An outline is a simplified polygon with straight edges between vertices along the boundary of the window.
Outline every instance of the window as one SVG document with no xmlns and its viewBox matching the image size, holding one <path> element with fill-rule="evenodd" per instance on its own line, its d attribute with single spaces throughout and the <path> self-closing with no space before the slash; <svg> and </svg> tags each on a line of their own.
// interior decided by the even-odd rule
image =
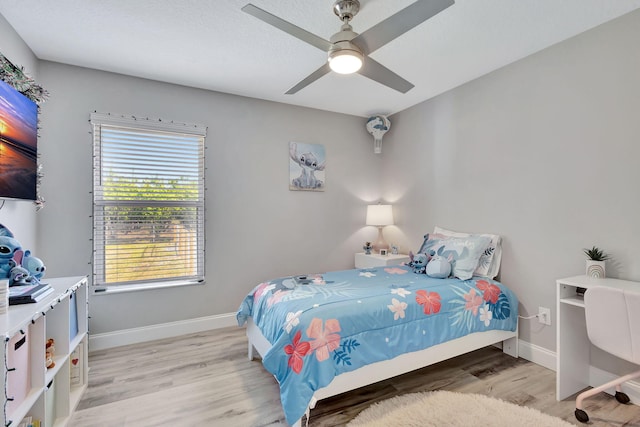
<svg viewBox="0 0 640 427">
<path fill-rule="evenodd" d="M 92 113 L 91 118 L 94 142 L 93 223 L 94 227 L 93 282 L 97 292 L 104 291 L 125 290 L 202 282 L 204 278 L 204 142 L 207 127 L 106 114 Z"/>
</svg>

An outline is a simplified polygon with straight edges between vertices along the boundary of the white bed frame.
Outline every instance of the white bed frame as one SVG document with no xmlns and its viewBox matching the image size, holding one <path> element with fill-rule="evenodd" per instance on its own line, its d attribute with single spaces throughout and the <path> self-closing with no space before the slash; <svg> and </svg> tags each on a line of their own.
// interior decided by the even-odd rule
<svg viewBox="0 0 640 427">
<path fill-rule="evenodd" d="M 517 328 L 515 332 L 495 330 L 475 333 L 424 349 L 419 351 L 403 354 L 391 360 L 377 362 L 340 375 L 334 378 L 331 383 L 315 392 L 309 405 L 309 409 L 313 409 L 318 401 L 333 396 L 428 366 L 484 347 L 502 342 L 503 353 L 518 358 L 518 337 Z M 247 324 L 248 352 L 249 360 L 253 360 L 254 348 L 262 357 L 272 346 L 249 317 Z M 293 427 L 302 427 L 302 418 L 295 423 Z"/>
</svg>

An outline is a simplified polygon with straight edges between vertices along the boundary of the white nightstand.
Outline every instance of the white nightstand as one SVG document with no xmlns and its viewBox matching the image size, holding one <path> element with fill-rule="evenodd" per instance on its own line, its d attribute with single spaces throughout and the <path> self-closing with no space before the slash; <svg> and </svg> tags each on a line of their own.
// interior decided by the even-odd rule
<svg viewBox="0 0 640 427">
<path fill-rule="evenodd" d="M 374 254 L 356 253 L 355 256 L 355 268 L 367 268 L 389 266 L 394 265 L 398 265 L 404 263 L 408 263 L 410 260 L 409 256 L 404 254 L 399 254 L 395 255 L 391 254 L 385 255 Z"/>
</svg>

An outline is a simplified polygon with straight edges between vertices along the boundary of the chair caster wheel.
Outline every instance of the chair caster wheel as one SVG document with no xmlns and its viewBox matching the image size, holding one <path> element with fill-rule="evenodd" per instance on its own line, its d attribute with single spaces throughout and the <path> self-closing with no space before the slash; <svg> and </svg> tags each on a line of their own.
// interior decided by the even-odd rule
<svg viewBox="0 0 640 427">
<path fill-rule="evenodd" d="M 578 409 L 576 409 L 575 412 L 575 416 L 577 420 L 583 423 L 587 423 L 589 420 L 589 418 L 587 414 L 584 410 Z"/>
<path fill-rule="evenodd" d="M 616 391 L 615 396 L 616 399 L 619 403 L 626 404 L 630 402 L 630 399 L 626 393 Z"/>
</svg>

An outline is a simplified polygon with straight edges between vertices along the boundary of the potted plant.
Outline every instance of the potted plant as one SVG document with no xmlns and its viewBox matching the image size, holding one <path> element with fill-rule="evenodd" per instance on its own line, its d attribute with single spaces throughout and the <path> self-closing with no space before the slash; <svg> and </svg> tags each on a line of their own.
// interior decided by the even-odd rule
<svg viewBox="0 0 640 427">
<path fill-rule="evenodd" d="M 586 274 L 591 277 L 598 278 L 605 278 L 605 261 L 609 259 L 609 255 L 603 252 L 602 250 L 595 246 L 590 249 L 582 249 L 587 256 L 586 267 Z"/>
</svg>

